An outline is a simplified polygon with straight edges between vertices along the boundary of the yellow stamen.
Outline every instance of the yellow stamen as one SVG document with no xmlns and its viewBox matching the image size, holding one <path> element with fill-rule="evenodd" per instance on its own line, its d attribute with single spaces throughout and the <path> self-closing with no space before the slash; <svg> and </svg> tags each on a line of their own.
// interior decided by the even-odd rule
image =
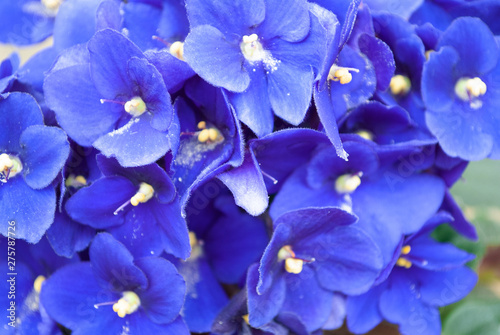
<svg viewBox="0 0 500 335">
<path fill-rule="evenodd" d="M 294 258 L 287 258 L 285 261 L 285 270 L 290 273 L 297 274 L 301 273 L 303 268 L 303 260 Z"/>
<path fill-rule="evenodd" d="M 23 170 L 23 167 L 20 160 L 15 156 L 3 153 L 1 154 L 0 155 L 0 173 L 6 174 L 8 171 L 9 177 L 13 177 L 19 173 Z"/>
<path fill-rule="evenodd" d="M 141 303 L 140 299 L 136 293 L 132 291 L 127 291 L 123 293 L 122 298 L 117 301 L 113 306 L 113 311 L 117 313 L 119 317 L 123 318 L 127 315 L 135 312 L 139 307 Z"/>
<path fill-rule="evenodd" d="M 411 246 L 409 245 L 407 245 L 403 247 L 401 251 L 402 256 L 403 255 L 406 255 L 410 253 L 411 249 Z"/>
<path fill-rule="evenodd" d="M 425 56 L 426 60 L 429 60 L 430 56 L 431 53 L 435 51 L 433 50 L 428 50 L 425 52 Z"/>
<path fill-rule="evenodd" d="M 191 231 L 189 231 L 189 240 L 191 248 L 193 248 L 198 244 L 198 240 L 195 233 Z"/>
<path fill-rule="evenodd" d="M 208 141 L 209 137 L 209 133 L 208 129 L 202 129 L 198 135 L 198 141 L 202 143 L 204 143 Z"/>
<path fill-rule="evenodd" d="M 330 69 L 328 77 L 329 80 L 336 81 L 340 82 L 340 84 L 346 84 L 351 82 L 352 80 L 352 75 L 349 71 L 355 71 L 353 72 L 359 73 L 359 69 L 344 67 L 340 67 L 334 64 Z"/>
<path fill-rule="evenodd" d="M 404 95 L 408 93 L 411 89 L 411 82 L 409 78 L 405 76 L 401 75 L 396 75 L 394 76 L 393 76 L 390 82 L 390 89 L 392 94 L 395 95 Z"/>
<path fill-rule="evenodd" d="M 55 11 L 58 10 L 62 2 L 62 0 L 41 0 L 41 2 L 45 8 L 46 8 L 51 11 Z"/>
<path fill-rule="evenodd" d="M 206 127 L 206 123 L 205 121 L 201 121 L 197 124 L 197 128 L 201 130 L 201 129 L 205 129 Z"/>
<path fill-rule="evenodd" d="M 169 52 L 174 56 L 179 59 L 183 61 L 185 60 L 183 56 L 184 52 L 184 43 L 179 41 L 175 41 L 177 42 L 172 43 L 169 49 Z"/>
<path fill-rule="evenodd" d="M 74 188 L 81 187 L 87 185 L 87 181 L 86 178 L 81 175 L 76 176 L 76 177 L 72 174 L 70 175 L 69 175 L 65 182 L 66 187 L 76 187 Z"/>
<path fill-rule="evenodd" d="M 43 282 L 47 279 L 42 275 L 39 275 L 35 280 L 33 286 L 34 289 L 36 293 L 40 293 L 41 291 L 42 286 Z"/>
<path fill-rule="evenodd" d="M 335 182 L 335 190 L 340 194 L 349 194 L 353 192 L 357 189 L 361 183 L 361 179 L 362 173 L 360 172 L 361 173 L 353 174 L 345 174 L 338 177 Z"/>
<path fill-rule="evenodd" d="M 253 34 L 249 35 L 244 35 L 240 44 L 240 48 L 245 58 L 250 61 L 260 61 L 266 59 L 267 54 L 262 45 L 259 41 L 257 34 Z"/>
<path fill-rule="evenodd" d="M 140 185 L 139 190 L 130 200 L 130 202 L 133 206 L 137 206 L 140 203 L 144 203 L 148 201 L 153 197 L 154 193 L 154 188 L 150 185 L 146 183 L 142 182 Z"/>
<path fill-rule="evenodd" d="M 242 316 L 243 320 L 248 324 L 249 324 L 249 314 L 246 314 Z"/>
<path fill-rule="evenodd" d="M 137 117 L 143 114 L 146 110 L 146 105 L 142 98 L 138 97 L 134 97 L 134 98 L 126 102 L 124 106 L 125 111 L 135 117 Z"/>
<path fill-rule="evenodd" d="M 401 267 L 406 267 L 404 268 L 408 269 L 412 266 L 412 262 L 404 258 L 400 257 L 397 261 L 396 264 Z"/>
<path fill-rule="evenodd" d="M 357 134 L 363 138 L 369 140 L 373 141 L 374 137 L 373 133 L 370 132 L 366 130 L 361 130 L 355 133 Z"/>
<path fill-rule="evenodd" d="M 209 128 L 202 128 L 200 132 L 198 134 L 198 141 L 202 143 L 211 143 L 216 142 L 222 139 L 222 136 L 218 129 L 214 127 Z M 199 128 L 201 122 L 198 125 Z M 206 127 L 206 124 L 202 124 L 205 126 Z"/>
</svg>

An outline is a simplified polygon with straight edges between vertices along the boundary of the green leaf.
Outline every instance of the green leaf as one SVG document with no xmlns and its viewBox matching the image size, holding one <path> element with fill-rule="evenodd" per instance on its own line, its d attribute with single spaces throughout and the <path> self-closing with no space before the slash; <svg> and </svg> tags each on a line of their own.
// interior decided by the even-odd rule
<svg viewBox="0 0 500 335">
<path fill-rule="evenodd" d="M 493 302 L 477 301 L 468 301 L 457 307 L 446 319 L 444 323 L 443 332 L 444 335 L 469 335 L 473 334 L 488 335 L 498 335 L 500 331 L 500 301 Z"/>
</svg>

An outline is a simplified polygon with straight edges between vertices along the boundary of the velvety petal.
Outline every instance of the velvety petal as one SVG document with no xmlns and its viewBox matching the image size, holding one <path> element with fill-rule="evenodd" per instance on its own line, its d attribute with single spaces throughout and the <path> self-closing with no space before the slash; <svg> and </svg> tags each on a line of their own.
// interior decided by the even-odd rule
<svg viewBox="0 0 500 335">
<path fill-rule="evenodd" d="M 185 81 L 195 75 L 195 73 L 191 67 L 184 61 L 180 60 L 174 56 L 168 50 L 150 51 L 145 52 L 145 54 L 149 62 L 154 65 L 162 76 L 167 89 L 171 94 L 181 89 Z"/>
<path fill-rule="evenodd" d="M 239 120 L 245 124 L 260 138 L 273 132 L 274 119 L 268 93 L 268 84 L 267 79 L 262 68 L 256 66 L 248 72 L 250 77 L 250 82 L 245 91 L 238 93 L 228 92 L 227 95 L 232 105 L 233 105 Z"/>
<path fill-rule="evenodd" d="M 386 286 L 384 283 L 371 289 L 367 292 L 361 295 L 355 296 L 351 296 L 347 298 L 347 325 L 350 331 L 356 334 L 363 334 L 368 332 L 381 322 L 384 321 L 379 311 L 378 306 L 379 298 Z"/>
<path fill-rule="evenodd" d="M 162 43 L 152 38 L 153 36 L 158 35 L 158 29 L 160 22 L 162 10 L 161 6 L 154 6 L 142 2 L 130 1 L 121 7 L 123 18 L 123 25 L 127 32 L 126 36 L 138 46 L 142 51 L 155 48 L 159 46 L 164 46 Z"/>
<path fill-rule="evenodd" d="M 364 232 L 356 228 L 350 227 L 338 227 L 335 231 L 316 240 L 317 243 L 322 246 L 322 252 L 315 255 L 316 263 L 312 263 L 321 285 L 327 289 L 353 295 L 365 292 L 370 288 L 378 275 L 382 267 L 382 258 L 378 248 L 370 237 Z"/>
<path fill-rule="evenodd" d="M 234 92 L 241 92 L 245 91 L 250 83 L 250 77 L 242 65 L 244 60 L 239 45 L 234 45 L 229 43 L 221 32 L 212 26 L 204 25 L 193 28 L 190 33 L 186 38 L 184 46 L 184 57 L 193 70 L 205 80 L 214 86 L 221 87 Z"/>
<path fill-rule="evenodd" d="M 103 0 L 100 4 L 97 10 L 96 15 L 96 31 L 102 30 L 108 28 L 113 29 L 119 31 L 122 26 L 122 18 L 120 14 L 120 4 L 114 1 L 110 0 Z"/>
<path fill-rule="evenodd" d="M 478 277 L 476 273 L 467 267 L 462 267 L 448 271 L 430 271 L 420 270 L 417 275 L 420 279 L 421 284 L 420 289 L 421 299 L 426 303 L 432 306 L 440 307 L 454 303 L 464 298 L 475 286 L 478 280 Z"/>
<path fill-rule="evenodd" d="M 210 25 L 218 29 L 226 35 L 235 34 L 240 34 L 245 33 L 251 27 L 260 24 L 264 19 L 266 12 L 265 2 L 262 0 L 258 0 L 250 2 L 243 0 L 224 0 L 216 3 L 208 0 L 187 0 L 186 7 L 191 29 L 201 25 Z"/>
<path fill-rule="evenodd" d="M 21 150 L 19 140 L 23 131 L 30 126 L 43 124 L 43 117 L 40 108 L 33 97 L 28 94 L 15 92 L 10 94 L 6 99 L 0 101 L 0 110 L 3 116 L 0 120 L 0 127 L 2 130 L 0 133 L 0 151 L 16 153 Z"/>
<path fill-rule="evenodd" d="M 310 26 L 308 5 L 305 0 L 277 0 L 275 1 L 266 1 L 265 14 L 265 19 L 258 27 L 260 35 L 259 37 L 263 37 L 265 39 L 271 39 L 277 37 L 286 41 L 293 42 L 298 42 L 304 39 L 310 31 Z"/>
<path fill-rule="evenodd" d="M 98 138 L 92 145 L 101 151 L 107 157 L 115 157 L 123 167 L 131 167 L 144 165 L 153 163 L 164 155 L 170 150 L 170 141 L 166 133 L 157 130 L 151 127 L 152 117 L 150 114 L 146 113 L 138 117 L 133 118 L 125 125 L 105 135 Z"/>
<path fill-rule="evenodd" d="M 48 107 L 56 113 L 57 121 L 68 134 L 73 139 L 79 144 L 83 146 L 91 146 L 96 139 L 114 129 L 115 123 L 124 113 L 123 106 L 110 103 L 101 104 L 100 99 L 104 97 L 95 89 L 90 73 L 88 64 L 68 67 L 52 73 L 46 77 L 44 85 L 45 98 Z"/>
<path fill-rule="evenodd" d="M 111 99 L 116 99 L 122 95 L 125 99 L 130 99 L 134 88 L 134 84 L 130 79 L 127 72 L 128 60 L 133 57 L 145 58 L 139 48 L 127 38 L 118 32 L 110 29 L 106 29 L 97 32 L 89 42 L 88 47 L 90 54 L 90 66 L 92 79 L 97 90 L 102 96 L 102 98 Z M 108 48 L 111 44 L 114 48 Z"/>
<path fill-rule="evenodd" d="M 88 225 L 94 228 L 101 229 L 117 225 L 122 224 L 124 220 L 122 213 L 113 214 L 117 209 L 126 202 L 137 192 L 138 188 L 131 183 L 128 179 L 116 176 L 97 180 L 88 187 L 82 188 L 69 199 L 66 204 L 66 209 L 71 218 L 78 222 Z"/>
<path fill-rule="evenodd" d="M 338 156 L 347 161 L 348 153 L 344 149 L 340 137 L 336 118 L 330 97 L 329 90 L 325 89 L 319 92 L 317 85 L 315 85 L 314 94 L 314 101 L 317 109 L 318 115 L 328 137 L 334 146 L 336 150 Z"/>
<path fill-rule="evenodd" d="M 243 208 L 250 214 L 256 216 L 262 214 L 268 206 L 268 195 L 261 171 L 260 170 L 259 165 L 252 152 L 248 152 L 242 165 L 218 176 L 218 177 L 232 192 L 237 205 Z"/>
<path fill-rule="evenodd" d="M 228 303 L 228 299 L 225 293 L 204 257 L 190 260 L 178 264 L 179 273 L 185 278 L 187 287 L 186 298 L 182 313 L 190 330 L 194 332 L 209 332 L 216 317 L 223 307 Z"/>
<path fill-rule="evenodd" d="M 496 66 L 500 53 L 498 45 L 495 41 L 494 36 L 486 24 L 478 18 L 463 17 L 453 21 L 446 31 L 442 35 L 437 47 L 451 46 L 456 50 L 461 61 L 457 65 L 456 69 L 460 75 L 478 75 L 488 72 Z"/>
<path fill-rule="evenodd" d="M 9 228 L 8 222 L 15 221 L 15 237 L 18 239 L 23 239 L 30 243 L 37 243 L 52 223 L 54 219 L 54 214 L 56 207 L 56 197 L 54 188 L 50 186 L 39 190 L 34 190 L 28 186 L 22 177 L 18 175 L 10 179 L 5 183 L 0 186 L 0 217 L 3 223 L 0 229 L 0 233 L 5 236 L 8 236 Z"/>
<path fill-rule="evenodd" d="M 116 325 L 111 322 L 115 319 L 120 319 L 110 306 L 103 306 L 96 309 L 93 304 L 115 301 L 119 298 L 119 294 L 113 293 L 103 289 L 98 283 L 94 276 L 90 263 L 78 263 L 71 264 L 59 270 L 44 282 L 40 297 L 41 302 L 51 317 L 59 323 L 70 329 L 73 329 L 75 334 L 84 334 L 85 328 L 96 327 L 105 328 L 109 331 L 121 332 L 122 328 L 121 324 Z"/>
<path fill-rule="evenodd" d="M 57 255 L 65 257 L 72 257 L 77 252 L 81 251 L 87 247 L 92 239 L 95 235 L 95 229 L 85 225 L 80 224 L 74 221 L 67 215 L 66 211 L 61 212 L 57 211 L 56 210 L 54 222 L 47 231 L 47 239 Z"/>
<path fill-rule="evenodd" d="M 89 250 L 89 254 L 92 270 L 98 283 L 103 288 L 117 292 L 130 291 L 148 287 L 148 280 L 150 279 L 139 267 L 134 264 L 134 258 L 124 245 L 119 242 L 108 233 L 99 233 L 94 239 Z"/>
<path fill-rule="evenodd" d="M 381 40 L 368 34 L 364 33 L 359 37 L 358 44 L 360 51 L 368 57 L 373 65 L 376 75 L 377 82 L 376 86 L 377 90 L 382 91 L 386 90 L 389 86 L 391 78 L 394 74 L 396 65 L 394 59 L 392 52 L 388 45 Z"/>
<path fill-rule="evenodd" d="M 137 85 L 140 92 L 140 96 L 144 101 L 146 105 L 147 111 L 153 114 L 151 122 L 151 126 L 158 131 L 167 131 L 173 116 L 173 110 L 170 99 L 170 96 L 166 89 L 165 85 L 158 70 L 145 59 L 134 57 L 128 61 L 128 72 L 130 77 Z"/>
<path fill-rule="evenodd" d="M 443 209 L 451 213 L 454 219 L 450 224 L 453 228 L 466 237 L 473 240 L 477 240 L 478 236 L 474 225 L 466 219 L 462 211 L 458 205 L 453 198 L 449 190 L 447 190 L 443 201 Z"/>
<path fill-rule="evenodd" d="M 254 264 L 249 269 L 247 276 L 248 304 L 249 324 L 257 328 L 271 321 L 278 313 L 286 297 L 286 284 L 283 277 L 278 277 L 272 286 L 266 292 L 259 295 L 256 288 L 259 280 L 259 274 L 258 265 Z"/>
<path fill-rule="evenodd" d="M 61 170 L 69 154 L 69 144 L 66 134 L 60 128 L 41 126 L 43 125 L 37 125 L 27 128 L 21 135 L 20 143 L 23 150 L 21 154 L 24 176 L 26 183 L 31 187 L 35 189 L 40 189 L 49 185 Z"/>
<path fill-rule="evenodd" d="M 146 317 L 148 316 L 138 314 L 132 313 L 127 321 L 129 321 L 129 326 L 130 334 L 139 334 L 143 333 L 150 334 L 167 334 L 186 335 L 190 334 L 189 330 L 182 317 L 180 316 L 176 318 L 173 322 L 160 324 L 153 322 Z"/>
<path fill-rule="evenodd" d="M 268 236 L 265 224 L 261 220 L 247 215 L 243 215 L 238 212 L 235 216 L 225 216 L 218 220 L 207 233 L 204 237 L 205 242 L 204 249 L 207 257 L 210 261 L 216 275 L 221 282 L 228 283 L 239 283 L 251 263 L 258 261 L 268 242 Z"/>
<path fill-rule="evenodd" d="M 185 292 L 186 288 L 184 280 L 173 265 L 165 259 L 156 257 L 148 257 L 135 260 L 135 264 L 143 271 L 147 278 L 148 282 L 147 290 L 137 292 L 141 301 L 141 307 L 145 309 L 146 313 L 151 320 L 156 323 L 169 323 L 175 320 L 179 314 L 184 302 Z"/>
<path fill-rule="evenodd" d="M 284 120 L 296 126 L 302 122 L 306 114 L 308 108 L 311 102 L 314 74 L 312 69 L 300 69 L 284 62 L 277 65 L 277 69 L 268 71 L 267 77 L 268 81 L 268 91 L 270 103 L 275 114 Z"/>
<path fill-rule="evenodd" d="M 309 266 L 305 266 L 300 274 L 286 274 L 284 279 L 287 284 L 286 297 L 282 307 L 280 311 L 287 312 L 293 312 L 300 316 L 300 318 L 307 330 L 312 331 L 321 327 L 327 320 L 330 314 L 332 306 L 331 302 L 333 297 L 333 292 L 323 289 L 319 284 L 314 276 L 314 272 Z"/>
</svg>

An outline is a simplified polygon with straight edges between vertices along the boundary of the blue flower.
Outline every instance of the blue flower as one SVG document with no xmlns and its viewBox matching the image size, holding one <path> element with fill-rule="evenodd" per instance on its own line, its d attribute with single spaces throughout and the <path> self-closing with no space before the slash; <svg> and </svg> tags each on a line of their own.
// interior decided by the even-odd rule
<svg viewBox="0 0 500 335">
<path fill-rule="evenodd" d="M 77 263 L 61 268 L 45 281 L 41 293 L 40 298 L 48 313 L 59 323 L 72 330 L 74 334 L 120 334 L 124 332 L 137 333 L 190 334 L 179 313 L 184 300 L 185 290 L 185 283 L 172 264 L 165 259 L 156 257 L 134 258 L 126 248 L 109 234 L 102 233 L 96 236 L 90 247 L 90 262 Z"/>
<path fill-rule="evenodd" d="M 437 137 L 444 152 L 452 157 L 459 157 L 466 160 L 479 160 L 487 157 L 494 158 L 500 158 L 500 118 L 497 110 L 500 105 L 500 88 L 498 79 L 500 75 L 499 48 L 494 36 L 486 25 L 480 20 L 476 18 L 459 18 L 453 22 L 440 38 L 436 52 L 431 53 L 429 61 L 425 65 L 422 77 L 422 94 L 426 109 L 425 119 L 429 130 Z"/>
<path fill-rule="evenodd" d="M 7 222 L 15 221 L 15 237 L 33 243 L 38 242 L 54 220 L 54 215 L 56 204 L 56 195 L 53 182 L 61 170 L 69 154 L 69 145 L 66 134 L 59 128 L 44 126 L 42 113 L 34 98 L 24 93 L 11 93 L 4 100 L 0 100 L 0 110 L 2 114 L 0 121 L 1 132 L 0 137 L 0 219 L 5 223 L 1 225 L 0 231 L 2 235 L 8 236 L 8 227 Z"/>
<path fill-rule="evenodd" d="M 350 330 L 356 333 L 365 333 L 385 319 L 400 326 L 400 332 L 405 335 L 416 335 L 420 334 L 433 335 L 441 334 L 440 318 L 438 308 L 455 302 L 461 299 L 471 291 L 477 281 L 477 275 L 471 270 L 462 265 L 475 257 L 449 244 L 438 243 L 428 236 L 430 231 L 439 224 L 452 219 L 447 213 L 438 213 L 422 230 L 401 240 L 400 245 L 395 251 L 391 264 L 383 271 L 389 274 L 387 280 L 364 294 L 348 298 L 347 311 L 347 323 Z"/>
<path fill-rule="evenodd" d="M 161 76 L 154 66 L 147 61 L 143 53 L 128 39 L 116 31 L 108 29 L 97 32 L 87 45 L 87 51 L 83 48 L 75 49 L 69 60 L 62 57 L 45 80 L 44 89 L 48 106 L 55 111 L 59 123 L 77 143 L 83 146 L 92 145 L 108 157 L 115 156 L 123 166 L 138 166 L 152 163 L 164 155 L 170 148 L 170 140 L 167 133 L 173 117 L 173 110 L 168 92 Z M 114 44 L 113 48 L 107 47 Z"/>
<path fill-rule="evenodd" d="M 288 212 L 274 222 L 275 228 L 272 238 L 263 255 L 257 270 L 257 266 L 250 269 L 247 278 L 249 321 L 252 326 L 259 327 L 269 322 L 280 312 L 290 311 L 299 315 L 309 331 L 320 328 L 328 319 L 332 307 L 333 291 L 354 294 L 359 294 L 366 291 L 372 286 L 382 267 L 382 261 L 379 249 L 363 231 L 349 226 L 356 221 L 356 217 L 340 209 L 324 207 L 326 208 L 312 208 Z"/>
<path fill-rule="evenodd" d="M 191 25 L 191 31 L 186 39 L 184 47 L 184 57 L 194 70 L 204 79 L 213 85 L 225 88 L 240 120 L 247 125 L 260 137 L 271 133 L 273 129 L 273 113 L 291 124 L 298 125 L 304 118 L 311 99 L 314 70 L 318 71 L 325 49 L 325 32 L 317 17 L 310 12 L 308 3 L 304 0 L 282 1 L 277 0 L 241 1 L 226 1 L 219 3 L 203 0 L 188 0 L 186 4 L 188 17 Z"/>
<path fill-rule="evenodd" d="M 129 248 L 135 256 L 158 255 L 165 251 L 177 257 L 185 259 L 189 256 L 190 249 L 188 232 L 185 220 L 181 216 L 179 200 L 172 182 L 166 173 L 156 164 L 133 168 L 122 168 L 115 159 L 108 159 L 101 155 L 97 158 L 104 177 L 96 181 L 89 186 L 80 189 L 66 202 L 66 210 L 71 218 L 76 221 L 97 229 L 104 229 L 112 234 Z"/>
</svg>

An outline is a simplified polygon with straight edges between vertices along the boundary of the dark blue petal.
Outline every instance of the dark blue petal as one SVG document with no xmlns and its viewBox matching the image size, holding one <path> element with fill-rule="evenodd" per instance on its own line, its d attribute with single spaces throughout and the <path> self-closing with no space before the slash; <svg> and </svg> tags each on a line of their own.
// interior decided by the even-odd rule
<svg viewBox="0 0 500 335">
<path fill-rule="evenodd" d="M 5 224 L 1 225 L 0 231 L 2 235 L 8 236 L 8 222 L 15 221 L 15 237 L 19 239 L 23 239 L 30 243 L 37 243 L 52 223 L 54 219 L 54 214 L 56 206 L 56 197 L 54 188 L 50 186 L 39 190 L 34 190 L 28 186 L 22 177 L 18 175 L 8 180 L 7 183 L 0 184 L 0 218 Z"/>
<path fill-rule="evenodd" d="M 100 150 L 106 157 L 115 157 L 122 166 L 127 167 L 134 167 L 153 163 L 164 155 L 170 150 L 170 141 L 166 133 L 157 130 L 151 127 L 152 117 L 149 113 L 144 113 L 143 115 L 130 119 L 127 124 L 107 134 L 100 137 L 93 143 L 94 147 Z"/>
<path fill-rule="evenodd" d="M 66 135 L 60 128 L 41 126 L 43 125 L 36 125 L 28 128 L 21 135 L 20 143 L 23 150 L 21 154 L 25 180 L 28 185 L 35 189 L 40 189 L 49 185 L 61 170 L 69 154 L 69 143 Z"/>
<path fill-rule="evenodd" d="M 362 295 L 347 297 L 347 325 L 350 331 L 360 335 L 368 332 L 382 321 L 384 321 L 379 311 L 378 304 L 380 295 L 387 285 L 383 284 L 375 287 Z"/>
<path fill-rule="evenodd" d="M 104 97 L 95 89 L 91 76 L 88 64 L 68 67 L 54 72 L 47 76 L 44 85 L 45 96 L 48 107 L 55 112 L 58 122 L 67 133 L 73 139 L 79 144 L 83 146 L 91 146 L 96 139 L 114 129 L 115 123 L 124 113 L 123 106 L 111 103 L 101 104 L 100 99 Z"/>
<path fill-rule="evenodd" d="M 182 317 L 180 316 L 176 318 L 173 322 L 164 324 L 166 323 L 161 324 L 155 323 L 148 319 L 146 315 L 142 315 L 134 313 L 130 315 L 127 321 L 129 321 L 129 326 L 130 334 L 167 334 L 186 335 L 190 334 L 189 330 Z"/>
<path fill-rule="evenodd" d="M 43 116 L 38 105 L 33 97 L 28 94 L 15 92 L 10 94 L 6 99 L 0 101 L 0 110 L 4 116 L 0 118 L 0 129 L 3 129 L 0 133 L 0 152 L 19 153 L 21 150 L 19 140 L 23 131 L 30 126 L 43 124 Z"/>
<path fill-rule="evenodd" d="M 179 314 L 183 304 L 185 295 L 186 285 L 182 277 L 177 271 L 173 264 L 162 258 L 150 257 L 145 258 L 136 259 L 135 264 L 142 270 L 146 276 L 148 281 L 148 286 L 146 290 L 137 292 L 141 301 L 141 307 L 144 308 L 149 319 L 158 324 L 173 322 Z"/>
<path fill-rule="evenodd" d="M 193 70 L 205 80 L 214 86 L 221 87 L 234 92 L 242 92 L 246 90 L 250 83 L 250 77 L 243 66 L 244 59 L 239 46 L 229 43 L 221 32 L 212 26 L 205 25 L 194 27 L 186 38 L 184 46 L 184 57 Z"/>
<path fill-rule="evenodd" d="M 308 35 L 310 28 L 308 5 L 305 0 L 275 0 L 271 1 L 266 1 L 265 12 L 265 20 L 258 26 L 259 36 L 265 39 L 271 39 L 277 37 L 286 41 L 293 42 L 298 42 L 302 40 Z"/>
<path fill-rule="evenodd" d="M 118 32 L 110 29 L 106 29 L 97 32 L 89 42 L 88 47 L 90 54 L 90 66 L 92 79 L 98 92 L 102 95 L 101 98 L 114 99 L 127 94 L 132 95 L 134 84 L 130 79 L 128 75 L 128 60 L 133 57 L 145 58 L 139 48 L 127 38 Z M 134 96 L 125 96 L 125 99 L 129 99 Z M 113 48 L 108 47 L 112 44 Z"/>
<path fill-rule="evenodd" d="M 123 223 L 124 219 L 122 213 L 114 214 L 117 209 L 134 195 L 137 191 L 137 187 L 132 184 L 128 179 L 116 176 L 98 180 L 88 187 L 82 188 L 69 199 L 66 204 L 66 209 L 69 215 L 76 221 L 98 229 L 103 229 Z"/>
<path fill-rule="evenodd" d="M 376 85 L 377 90 L 382 91 L 386 90 L 389 86 L 391 79 L 394 74 L 396 65 L 394 59 L 392 52 L 388 45 L 381 40 L 365 33 L 359 37 L 358 44 L 360 51 L 368 57 L 373 65 L 376 75 L 377 82 Z"/>
<path fill-rule="evenodd" d="M 159 47 L 164 45 L 152 38 L 158 34 L 158 29 L 160 22 L 162 9 L 142 2 L 131 1 L 121 6 L 123 18 L 123 25 L 126 30 L 126 36 L 138 46 L 142 51 Z"/>
<path fill-rule="evenodd" d="M 119 242 L 107 233 L 99 233 L 94 239 L 89 250 L 89 255 L 91 262 L 91 267 L 97 281 L 101 287 L 111 291 L 122 292 L 148 288 L 148 278 L 141 269 L 134 264 L 134 258 L 124 245 Z"/>
<path fill-rule="evenodd" d="M 162 76 L 167 89 L 171 94 L 181 89 L 185 81 L 195 75 L 195 73 L 191 67 L 184 61 L 180 60 L 174 56 L 167 50 L 153 51 L 151 50 L 145 53 L 146 56 L 149 62 L 154 65 Z"/>
<path fill-rule="evenodd" d="M 259 272 L 258 265 L 254 264 L 249 269 L 247 276 L 248 304 L 249 321 L 250 325 L 258 328 L 270 322 L 278 313 L 281 308 L 286 297 L 286 284 L 284 278 L 280 276 L 268 290 L 261 294 L 257 294 L 257 283 L 259 280 Z"/>
</svg>

